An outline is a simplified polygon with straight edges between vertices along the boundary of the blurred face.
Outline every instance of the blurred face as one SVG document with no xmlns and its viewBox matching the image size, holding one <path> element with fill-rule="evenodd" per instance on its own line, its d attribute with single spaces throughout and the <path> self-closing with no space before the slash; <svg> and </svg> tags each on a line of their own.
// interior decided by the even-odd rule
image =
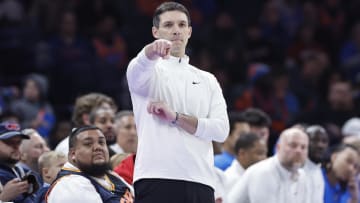
<svg viewBox="0 0 360 203">
<path fill-rule="evenodd" d="M 348 147 L 342 151 L 336 153 L 331 156 L 332 169 L 338 179 L 342 181 L 346 181 L 346 182 L 356 175 L 359 166 L 358 161 L 359 163 L 359 156 L 355 150 L 351 148 Z"/>
<path fill-rule="evenodd" d="M 129 116 L 124 116 L 120 118 L 120 119 L 116 121 L 115 126 L 117 138 L 117 144 L 127 153 L 135 153 L 137 148 L 137 133 L 135 124 L 134 117 L 133 115 L 127 115 Z"/>
<path fill-rule="evenodd" d="M 261 137 L 262 139 L 263 137 L 266 142 L 267 142 L 269 135 L 270 134 L 269 129 L 268 127 L 252 126 L 250 128 L 250 132 L 254 133 Z"/>
<path fill-rule="evenodd" d="M 156 39 L 164 39 L 168 40 L 172 42 L 172 47 L 170 51 L 171 55 L 178 57 L 182 57 L 185 53 L 185 49 L 189 38 L 190 38 L 192 29 L 191 26 L 189 26 L 187 17 L 185 13 L 178 11 L 168 11 L 163 13 L 158 17 L 160 18 L 159 27 L 153 27 L 152 31 L 153 35 Z"/>
<path fill-rule="evenodd" d="M 16 136 L 6 140 L 0 140 L 0 162 L 3 163 L 11 165 L 16 164 L 20 159 L 20 152 L 19 148 L 22 141 L 22 139 L 20 136 Z"/>
<path fill-rule="evenodd" d="M 107 169 L 109 161 L 109 154 L 104 134 L 98 130 L 88 130 L 83 132 L 82 132 L 77 135 L 77 141 L 74 148 L 70 148 L 70 156 L 72 163 L 76 166 L 82 171 L 91 175 L 95 176 L 99 176 L 103 175 Z"/>
<path fill-rule="evenodd" d="M 253 147 L 247 150 L 244 150 L 244 151 L 243 155 L 246 160 L 246 164 L 242 165 L 245 169 L 254 164 L 260 161 L 265 159 L 267 156 L 267 145 L 265 141 L 266 140 L 261 139 L 256 142 L 255 143 Z"/>
<path fill-rule="evenodd" d="M 316 163 L 320 163 L 323 159 L 325 155 L 327 148 L 328 148 L 329 140 L 328 136 L 326 132 L 316 131 L 318 132 L 310 133 L 309 136 L 310 140 L 309 147 L 309 159 Z"/>
<path fill-rule="evenodd" d="M 23 158 L 25 162 L 32 163 L 37 165 L 37 161 L 40 156 L 41 155 L 45 152 L 47 152 L 50 150 L 49 149 L 44 139 L 37 133 L 33 133 L 30 137 L 30 140 L 26 140 L 22 142 L 23 147 L 21 147 L 21 151 Z"/>
<path fill-rule="evenodd" d="M 242 133 L 246 133 L 250 131 L 250 127 L 248 123 L 242 122 L 236 122 L 233 129 L 230 133 L 229 137 L 229 141 L 231 145 L 231 148 L 235 149 L 235 144 L 237 140 L 241 135 Z"/>
<path fill-rule="evenodd" d="M 62 17 L 61 28 L 61 32 L 64 34 L 68 35 L 72 35 L 76 33 L 76 30 L 77 28 L 75 15 L 71 13 L 64 13 Z"/>
<path fill-rule="evenodd" d="M 27 80 L 25 84 L 24 91 L 23 93 L 25 98 L 30 101 L 35 101 L 39 100 L 40 96 L 40 93 L 38 87 L 34 81 L 32 80 Z"/>
<path fill-rule="evenodd" d="M 58 158 L 54 160 L 53 161 L 49 167 L 45 168 L 44 173 L 45 178 L 44 178 L 47 183 L 52 183 L 55 179 L 57 175 L 65 163 L 66 163 L 67 160 L 64 156 L 64 158 Z"/>
<path fill-rule="evenodd" d="M 289 170 L 295 170 L 303 166 L 304 163 L 307 158 L 308 152 L 308 138 L 306 134 L 300 130 L 298 129 L 290 129 L 287 131 L 282 133 L 287 133 L 283 135 L 280 135 L 284 137 L 281 137 L 279 142 L 277 146 L 280 163 L 286 168 Z"/>
<path fill-rule="evenodd" d="M 109 108 L 101 108 L 96 111 L 96 113 L 94 123 L 95 126 L 101 129 L 104 134 L 108 145 L 110 145 L 116 142 L 116 135 L 114 131 L 114 120 L 115 114 L 113 110 Z"/>
<path fill-rule="evenodd" d="M 337 82 L 333 84 L 332 84 L 330 88 L 329 97 L 329 102 L 332 108 L 336 110 L 337 109 L 346 109 L 351 106 L 353 102 L 352 99 L 352 90 L 350 84 L 345 82 Z"/>
</svg>

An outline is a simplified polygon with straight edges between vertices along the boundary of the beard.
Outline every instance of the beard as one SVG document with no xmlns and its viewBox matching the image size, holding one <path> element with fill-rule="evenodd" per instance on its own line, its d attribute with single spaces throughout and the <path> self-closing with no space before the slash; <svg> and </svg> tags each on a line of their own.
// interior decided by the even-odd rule
<svg viewBox="0 0 360 203">
<path fill-rule="evenodd" d="M 14 165 L 20 161 L 20 158 L 6 157 L 1 157 L 0 159 L 0 163 L 2 163 L 8 165 Z"/>
<path fill-rule="evenodd" d="M 112 170 L 111 169 L 110 163 L 106 162 L 107 163 L 97 164 L 89 164 L 79 163 L 78 161 L 77 166 L 83 173 L 84 173 L 91 176 L 97 177 L 104 176 L 108 170 Z"/>
<path fill-rule="evenodd" d="M 108 131 L 104 133 L 106 141 L 106 144 L 109 146 L 116 143 L 116 134 L 112 131 Z"/>
</svg>

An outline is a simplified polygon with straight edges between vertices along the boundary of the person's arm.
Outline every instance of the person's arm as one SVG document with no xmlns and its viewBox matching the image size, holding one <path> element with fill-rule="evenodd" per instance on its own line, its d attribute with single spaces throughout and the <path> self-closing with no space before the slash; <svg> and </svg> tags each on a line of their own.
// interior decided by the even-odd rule
<svg viewBox="0 0 360 203">
<path fill-rule="evenodd" d="M 154 71 L 154 66 L 158 58 L 162 57 L 163 58 L 169 58 L 170 52 L 171 42 L 163 39 L 159 39 L 145 46 L 143 50 L 130 62 L 127 71 L 127 77 L 128 83 L 130 90 L 138 94 L 145 96 L 147 95 L 149 86 L 153 71 Z"/>
<path fill-rule="evenodd" d="M 157 116 L 161 119 L 167 122 L 172 123 L 189 133 L 204 140 L 222 142 L 225 140 L 228 135 L 229 131 L 229 124 L 225 101 L 223 97 L 221 89 L 215 78 L 213 78 L 214 82 L 214 86 L 212 89 L 213 94 L 210 102 L 209 113 L 208 117 L 204 118 L 198 118 L 178 112 L 170 108 L 166 103 L 159 101 L 154 102 L 150 102 L 147 108 L 148 112 Z"/>
</svg>

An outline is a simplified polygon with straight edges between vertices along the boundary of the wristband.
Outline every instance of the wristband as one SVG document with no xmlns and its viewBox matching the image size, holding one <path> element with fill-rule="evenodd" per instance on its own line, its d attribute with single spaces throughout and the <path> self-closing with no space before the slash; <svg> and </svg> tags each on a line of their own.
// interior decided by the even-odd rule
<svg viewBox="0 0 360 203">
<path fill-rule="evenodd" d="M 174 112 L 176 113 L 176 116 L 174 120 L 170 122 L 173 124 L 176 124 L 177 120 L 178 122 L 179 117 L 179 113 L 178 112 Z"/>
</svg>

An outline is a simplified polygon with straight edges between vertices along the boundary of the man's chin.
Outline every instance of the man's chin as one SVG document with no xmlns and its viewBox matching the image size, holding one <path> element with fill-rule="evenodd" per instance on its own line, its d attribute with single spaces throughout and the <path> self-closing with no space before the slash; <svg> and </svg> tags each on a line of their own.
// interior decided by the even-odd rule
<svg viewBox="0 0 360 203">
<path fill-rule="evenodd" d="M 86 174 L 91 175 L 89 176 L 94 176 L 96 177 L 105 175 L 106 171 L 110 170 L 111 168 L 109 163 L 104 161 L 105 162 L 99 163 L 94 163 L 90 165 L 84 164 L 78 164 L 79 169 Z"/>
</svg>

